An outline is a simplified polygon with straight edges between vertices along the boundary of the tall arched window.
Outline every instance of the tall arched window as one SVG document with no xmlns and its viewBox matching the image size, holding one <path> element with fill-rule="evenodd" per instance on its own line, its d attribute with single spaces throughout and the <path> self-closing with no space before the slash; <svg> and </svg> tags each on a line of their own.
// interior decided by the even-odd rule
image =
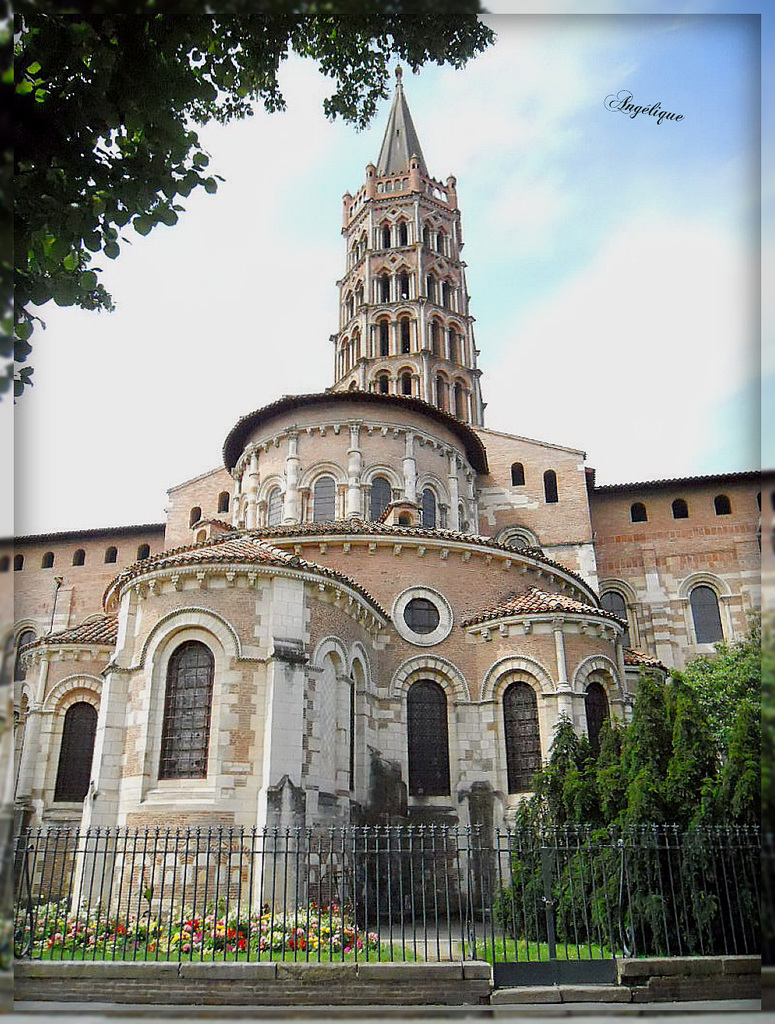
<svg viewBox="0 0 775 1024">
<path fill-rule="evenodd" d="M 191 507 L 189 518 L 189 527 L 193 527 L 196 523 L 200 521 L 202 517 L 202 512 L 201 507 L 197 506 Z"/>
<path fill-rule="evenodd" d="M 392 499 L 392 491 L 390 483 L 385 477 L 380 476 L 376 476 L 372 482 L 370 490 L 370 518 L 373 522 L 378 520 Z"/>
<path fill-rule="evenodd" d="M 630 514 L 631 522 L 636 523 L 641 522 L 645 522 L 648 520 L 647 511 L 645 505 L 639 501 L 631 505 Z"/>
<path fill-rule="evenodd" d="M 111 546 L 106 549 L 104 557 L 104 564 L 112 564 L 116 563 L 117 559 L 117 549 L 115 546 Z"/>
<path fill-rule="evenodd" d="M 404 272 L 399 275 L 398 281 L 399 285 L 399 298 L 405 300 L 409 299 L 410 295 L 409 294 L 410 287 L 409 280 L 409 275 Z"/>
<path fill-rule="evenodd" d="M 334 478 L 327 475 L 318 478 L 314 485 L 313 492 L 313 521 L 320 522 L 333 521 L 335 517 L 335 508 L 336 486 Z"/>
<path fill-rule="evenodd" d="M 672 503 L 671 510 L 672 508 L 672 515 L 674 519 L 684 519 L 689 517 L 688 507 L 687 502 L 683 499 L 675 499 Z"/>
<path fill-rule="evenodd" d="M 407 695 L 407 716 L 409 779 L 409 793 L 414 796 L 441 796 L 450 794 L 449 749 L 446 694 L 439 684 L 430 680 L 421 680 L 411 685 Z"/>
<path fill-rule="evenodd" d="M 422 234 L 423 245 L 430 248 L 430 240 L 431 236 L 430 229 L 427 223 L 423 225 Z"/>
<path fill-rule="evenodd" d="M 446 384 L 442 377 L 438 376 L 437 375 L 435 384 L 436 396 L 436 403 L 439 409 L 446 410 Z"/>
<path fill-rule="evenodd" d="M 16 646 L 17 651 L 14 668 L 14 681 L 18 682 L 24 680 L 25 676 L 25 672 L 20 655 L 23 647 L 28 644 L 32 643 L 36 638 L 35 630 L 27 629 L 22 631 L 18 638 Z"/>
<path fill-rule="evenodd" d="M 275 487 L 270 491 L 267 501 L 267 526 L 277 526 L 281 524 L 282 518 L 282 493 L 280 487 Z"/>
<path fill-rule="evenodd" d="M 389 224 L 384 224 L 381 229 L 381 248 L 386 249 L 391 247 L 391 233 Z"/>
<path fill-rule="evenodd" d="M 525 476 L 523 463 L 515 462 L 511 467 L 511 486 L 523 486 L 525 483 Z"/>
<path fill-rule="evenodd" d="M 14 571 L 22 571 L 24 566 L 24 555 L 19 553 L 14 556 Z"/>
<path fill-rule="evenodd" d="M 380 301 L 384 303 L 390 302 L 390 278 L 387 274 L 383 274 L 378 280 L 379 286 Z"/>
<path fill-rule="evenodd" d="M 444 282 L 442 286 L 442 303 L 446 308 L 451 308 L 451 290 L 450 286 L 448 282 Z"/>
<path fill-rule="evenodd" d="M 148 559 L 150 555 L 150 549 L 149 544 L 145 543 L 139 545 L 137 551 L 137 560 L 139 561 Z"/>
<path fill-rule="evenodd" d="M 533 776 L 541 767 L 541 747 L 536 694 L 532 687 L 525 682 L 517 681 L 512 683 L 506 688 L 503 698 L 503 706 L 508 788 L 509 793 L 525 792 L 531 788 Z"/>
<path fill-rule="evenodd" d="M 97 723 L 97 712 L 91 704 L 81 701 L 70 706 L 65 715 L 55 787 L 54 801 L 83 801 L 88 791 L 90 779 Z"/>
<path fill-rule="evenodd" d="M 628 611 L 625 599 L 620 592 L 613 590 L 609 590 L 601 595 L 600 602 L 602 608 L 616 615 L 626 622 L 629 622 Z M 631 640 L 628 624 L 623 639 L 624 646 L 631 647 Z"/>
<path fill-rule="evenodd" d="M 439 352 L 439 343 L 440 327 L 438 321 L 434 320 L 431 323 L 430 329 L 431 351 L 433 355 L 438 356 Z"/>
<path fill-rule="evenodd" d="M 44 553 L 42 557 L 41 564 L 41 568 L 52 568 L 54 564 L 54 553 L 51 551 L 49 551 Z"/>
<path fill-rule="evenodd" d="M 437 506 L 436 497 L 434 491 L 429 488 L 425 488 L 422 493 L 422 525 L 427 528 L 432 529 L 436 527 L 436 518 Z"/>
<path fill-rule="evenodd" d="M 401 354 L 407 354 L 410 352 L 411 344 L 411 337 L 410 322 L 408 318 L 403 318 L 400 322 L 400 334 Z"/>
<path fill-rule="evenodd" d="M 439 229 L 436 240 L 436 248 L 438 253 L 443 254 L 445 253 L 445 233 Z"/>
<path fill-rule="evenodd" d="M 378 382 L 378 392 L 381 394 L 389 394 L 389 378 L 387 374 L 382 374 L 377 378 Z"/>
<path fill-rule="evenodd" d="M 448 338 L 449 360 L 452 362 L 458 362 L 458 355 L 457 336 L 454 329 L 450 327 L 448 334 Z"/>
<path fill-rule="evenodd" d="M 398 224 L 398 242 L 399 246 L 408 246 L 408 229 L 406 221 L 401 220 Z"/>
<path fill-rule="evenodd" d="M 585 695 L 585 712 L 588 737 L 593 751 L 597 754 L 600 748 L 600 732 L 604 722 L 609 718 L 609 708 L 607 696 L 604 688 L 601 683 L 594 680 L 589 683 Z"/>
<path fill-rule="evenodd" d="M 715 497 L 714 502 L 715 514 L 719 516 L 722 515 L 727 515 L 731 514 L 731 503 L 728 496 L 723 494 Z"/>
<path fill-rule="evenodd" d="M 379 353 L 380 357 L 387 357 L 389 354 L 389 323 L 385 320 L 381 320 L 379 323 Z"/>
<path fill-rule="evenodd" d="M 401 393 L 405 396 L 412 396 L 412 378 L 410 372 L 406 372 L 401 375 Z"/>
<path fill-rule="evenodd" d="M 197 641 L 189 641 L 180 645 L 171 656 L 168 666 L 159 769 L 159 779 L 204 778 L 207 774 L 214 666 L 213 654 L 206 645 Z"/>
<path fill-rule="evenodd" d="M 557 478 L 555 470 L 548 470 L 543 473 L 545 499 L 546 503 L 558 503 L 558 498 Z"/>
<path fill-rule="evenodd" d="M 690 603 L 694 625 L 696 642 L 699 644 L 704 643 L 713 643 L 723 639 L 723 633 L 717 594 L 709 585 L 699 585 L 692 590 L 690 596 Z"/>
<path fill-rule="evenodd" d="M 435 278 L 432 274 L 428 274 L 426 278 L 426 289 L 428 300 L 432 302 L 436 302 L 436 282 Z"/>
<path fill-rule="evenodd" d="M 460 419 L 465 419 L 464 398 L 462 385 L 457 381 L 454 386 L 454 396 L 455 416 Z"/>
<path fill-rule="evenodd" d="M 218 513 L 225 513 L 229 512 L 230 506 L 230 496 L 228 492 L 224 491 L 219 494 L 218 501 Z"/>
<path fill-rule="evenodd" d="M 73 553 L 72 564 L 74 566 L 83 566 L 85 563 L 85 549 L 78 549 Z"/>
</svg>

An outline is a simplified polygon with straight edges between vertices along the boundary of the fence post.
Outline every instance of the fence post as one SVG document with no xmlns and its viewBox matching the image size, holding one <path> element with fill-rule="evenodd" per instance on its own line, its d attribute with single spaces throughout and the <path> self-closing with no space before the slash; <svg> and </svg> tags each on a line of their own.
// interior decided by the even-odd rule
<svg viewBox="0 0 775 1024">
<path fill-rule="evenodd" d="M 544 908 L 550 960 L 556 960 L 556 939 L 554 913 L 553 880 L 553 850 L 546 845 L 545 836 L 540 849 L 540 857 L 543 892 L 542 900 Z"/>
</svg>

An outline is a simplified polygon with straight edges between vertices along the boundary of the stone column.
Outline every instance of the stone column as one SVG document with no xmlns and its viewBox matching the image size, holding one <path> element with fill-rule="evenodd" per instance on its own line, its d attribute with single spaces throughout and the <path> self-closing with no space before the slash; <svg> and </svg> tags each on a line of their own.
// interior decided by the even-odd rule
<svg viewBox="0 0 775 1024">
<path fill-rule="evenodd" d="M 360 483 L 363 459 L 360 444 L 360 423 L 352 423 L 349 428 L 350 432 L 350 446 L 348 450 L 348 483 L 346 507 L 346 519 L 361 519 L 363 515 L 361 504 L 361 494 Z"/>
<path fill-rule="evenodd" d="M 285 474 L 284 523 L 296 523 L 301 521 L 300 496 L 299 492 L 300 460 L 298 454 L 298 433 L 289 433 L 288 438 L 288 452 L 286 457 Z"/>
<path fill-rule="evenodd" d="M 416 462 L 414 455 L 414 435 L 411 431 L 407 431 L 405 437 L 405 455 L 403 461 L 404 499 L 415 502 L 416 500 L 416 481 L 417 477 Z"/>
<path fill-rule="evenodd" d="M 564 643 L 564 637 L 562 629 L 562 620 L 556 619 L 553 623 L 553 628 L 555 641 L 557 668 L 557 711 L 558 717 L 564 713 L 572 722 L 573 718 L 572 709 L 572 690 L 568 682 Z"/>
<path fill-rule="evenodd" d="M 239 520 L 240 516 L 240 505 L 241 487 L 240 489 L 241 480 L 239 475 L 235 475 L 234 478 L 232 505 L 232 524 L 236 529 L 240 524 Z"/>
<path fill-rule="evenodd" d="M 247 502 L 245 529 L 256 529 L 258 525 L 257 506 L 257 499 L 259 484 L 259 479 L 258 452 L 254 449 L 250 454 L 248 469 L 247 474 L 248 478 L 246 490 Z"/>
<path fill-rule="evenodd" d="M 450 453 L 449 458 L 448 485 L 450 500 L 449 519 L 448 528 L 456 531 L 460 529 L 459 505 L 459 491 L 457 469 L 458 460 L 456 453 Z"/>
<path fill-rule="evenodd" d="M 43 716 L 43 704 L 49 667 L 49 654 L 44 651 L 41 655 L 35 696 L 29 708 L 25 728 L 24 740 L 19 768 L 16 792 L 16 804 L 28 812 L 32 809 L 32 801 L 35 770 L 40 754 L 40 741 Z"/>
</svg>

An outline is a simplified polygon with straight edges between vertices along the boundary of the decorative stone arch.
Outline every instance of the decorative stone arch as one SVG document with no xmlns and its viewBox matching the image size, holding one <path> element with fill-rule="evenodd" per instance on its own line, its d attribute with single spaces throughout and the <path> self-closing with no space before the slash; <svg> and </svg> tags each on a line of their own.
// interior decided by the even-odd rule
<svg viewBox="0 0 775 1024">
<path fill-rule="evenodd" d="M 540 543 L 536 534 L 525 526 L 511 526 L 500 530 L 496 535 L 494 539 L 498 543 L 510 546 L 514 546 L 514 542 L 525 541 L 523 546 L 539 548 L 541 547 Z M 519 550 L 518 543 L 515 549 Z"/>
<path fill-rule="evenodd" d="M 482 702 L 494 700 L 515 677 L 535 684 L 540 694 L 554 693 L 556 685 L 550 673 L 541 663 L 534 659 L 522 656 L 508 656 L 500 659 L 491 666 L 483 679 L 480 698 Z"/>
<path fill-rule="evenodd" d="M 636 604 L 638 600 L 637 595 L 633 587 L 627 582 L 619 578 L 610 577 L 599 581 L 598 588 L 598 592 L 601 597 L 604 593 L 613 591 L 621 594 L 628 606 Z"/>
<path fill-rule="evenodd" d="M 352 644 L 347 664 L 348 674 L 352 677 L 354 673 L 356 664 L 360 666 L 364 682 L 364 686 L 368 691 L 372 691 L 372 680 L 370 660 L 366 651 L 363 645 L 359 640 Z"/>
<path fill-rule="evenodd" d="M 616 700 L 621 701 L 623 697 L 623 686 L 615 663 L 605 655 L 591 655 L 581 661 L 573 673 L 571 683 L 573 690 L 580 694 L 584 694 L 590 678 L 594 675 L 597 681 L 601 682 L 606 690 L 609 700 Z"/>
<path fill-rule="evenodd" d="M 101 698 L 102 678 L 88 674 L 74 674 L 59 681 L 51 690 L 44 700 L 42 707 L 43 711 L 55 711 L 60 714 L 65 711 L 74 703 L 81 701 L 91 704 L 95 709 L 99 710 Z"/>
<path fill-rule="evenodd" d="M 170 612 L 162 617 L 152 628 L 143 643 L 138 660 L 130 669 L 143 668 L 149 659 L 153 661 L 158 650 L 169 645 L 176 634 L 184 631 L 208 634 L 217 640 L 226 656 L 242 657 L 241 641 L 236 630 L 226 618 L 211 609 L 202 607 L 188 607 Z"/>
<path fill-rule="evenodd" d="M 721 625 L 722 636 L 717 640 L 730 640 L 734 635 L 734 625 L 732 617 L 730 604 L 733 597 L 732 591 L 729 585 L 723 578 L 712 573 L 699 571 L 691 574 L 679 583 L 678 594 L 683 604 L 686 636 L 691 644 L 706 648 L 712 646 L 712 642 L 705 642 L 701 643 L 697 640 L 695 620 L 691 604 L 691 594 L 697 587 L 704 586 L 710 589 L 716 594 Z"/>
<path fill-rule="evenodd" d="M 470 691 L 465 676 L 459 668 L 446 658 L 429 654 L 415 656 L 407 660 L 397 669 L 392 678 L 389 689 L 389 695 L 394 698 L 404 699 L 411 684 L 421 678 L 430 679 L 442 686 L 446 694 L 456 703 L 471 702 Z"/>
<path fill-rule="evenodd" d="M 318 461 L 303 473 L 299 486 L 302 488 L 307 488 L 312 489 L 317 479 L 322 476 L 333 476 L 338 487 L 347 484 L 347 475 L 340 465 L 331 461 Z"/>
<path fill-rule="evenodd" d="M 448 504 L 449 500 L 447 488 L 437 476 L 428 472 L 418 474 L 416 485 L 416 491 L 419 497 L 426 488 L 432 489 L 437 499 L 437 504 Z"/>
<path fill-rule="evenodd" d="M 362 471 L 361 482 L 364 487 L 370 487 L 375 477 L 382 476 L 389 480 L 392 490 L 402 492 L 404 484 L 403 477 L 392 467 L 385 464 L 372 464 Z"/>
<path fill-rule="evenodd" d="M 274 489 L 279 488 L 283 496 L 285 492 L 285 479 L 281 474 L 273 473 L 265 478 L 261 483 L 259 488 L 257 497 L 258 503 L 267 502 L 270 494 Z"/>
<path fill-rule="evenodd" d="M 679 583 L 678 594 L 681 599 L 688 601 L 692 590 L 699 585 L 703 585 L 708 586 L 716 592 L 719 598 L 728 598 L 732 596 L 732 592 L 727 582 L 721 577 L 708 572 L 695 572 L 688 576 Z"/>
<path fill-rule="evenodd" d="M 316 646 L 311 661 L 312 665 L 319 668 L 322 667 L 325 658 L 330 655 L 335 655 L 340 663 L 337 674 L 344 674 L 348 665 L 348 656 L 345 644 L 341 639 L 332 635 L 330 635 L 321 639 Z"/>
</svg>

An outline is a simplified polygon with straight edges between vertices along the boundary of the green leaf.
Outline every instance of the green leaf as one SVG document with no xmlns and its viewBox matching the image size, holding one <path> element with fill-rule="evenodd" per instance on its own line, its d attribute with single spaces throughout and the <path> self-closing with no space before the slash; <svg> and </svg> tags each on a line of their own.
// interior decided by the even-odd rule
<svg viewBox="0 0 775 1024">
<path fill-rule="evenodd" d="M 32 350 L 32 346 L 26 341 L 17 341 L 14 346 L 14 358 L 15 362 L 21 363 L 25 361 Z"/>
<path fill-rule="evenodd" d="M 170 208 L 163 208 L 156 212 L 159 220 L 159 221 L 168 226 L 172 226 L 177 223 L 178 217 L 176 212 Z"/>
<path fill-rule="evenodd" d="M 83 289 L 87 291 L 92 291 L 96 288 L 98 280 L 97 275 L 94 271 L 85 271 L 80 276 L 80 284 Z"/>
<path fill-rule="evenodd" d="M 101 235 L 97 232 L 91 232 L 83 237 L 83 243 L 88 250 L 92 252 L 96 252 L 100 249 L 102 241 Z"/>
<path fill-rule="evenodd" d="M 105 243 L 104 250 L 103 250 L 106 257 L 110 259 L 114 259 L 120 254 L 120 247 L 115 241 L 111 240 Z"/>
<path fill-rule="evenodd" d="M 193 156 L 192 163 L 194 167 L 198 168 L 202 168 L 206 167 L 209 163 L 209 158 L 205 153 L 199 152 Z"/>
<path fill-rule="evenodd" d="M 204 187 L 206 192 L 210 194 L 217 193 L 218 185 L 215 179 L 211 177 L 204 181 Z"/>
<path fill-rule="evenodd" d="M 144 236 L 148 234 L 152 230 L 154 223 L 150 217 L 146 215 L 140 215 L 133 220 L 133 227 L 138 233 Z"/>
<path fill-rule="evenodd" d="M 15 329 L 16 337 L 23 341 L 25 341 L 30 338 L 33 332 L 33 326 L 31 320 L 23 320 L 16 324 Z"/>
</svg>

